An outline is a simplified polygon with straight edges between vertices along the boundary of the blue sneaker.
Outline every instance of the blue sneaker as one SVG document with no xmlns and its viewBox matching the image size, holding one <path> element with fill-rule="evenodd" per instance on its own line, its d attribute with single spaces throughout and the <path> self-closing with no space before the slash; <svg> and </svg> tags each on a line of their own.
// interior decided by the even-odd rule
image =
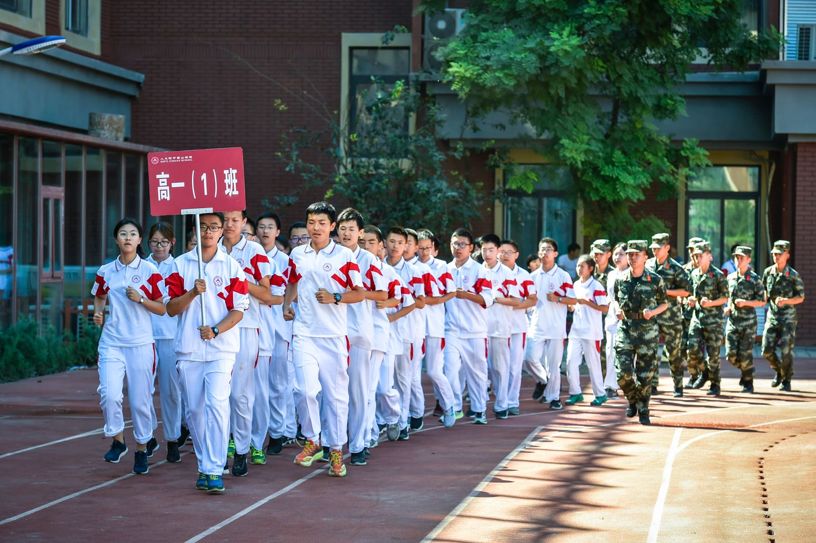
<svg viewBox="0 0 816 543">
<path fill-rule="evenodd" d="M 456 419 L 456 415 L 452 406 L 447 410 L 446 410 L 442 417 L 442 423 L 445 428 L 451 428 L 455 423 Z"/>
<path fill-rule="evenodd" d="M 146 451 L 140 451 L 136 450 L 135 456 L 133 472 L 137 474 L 143 475 L 148 473 L 149 469 L 148 460 L 148 456 Z"/>
<path fill-rule="evenodd" d="M 111 463 L 118 463 L 122 457 L 128 452 L 128 448 L 124 442 L 120 442 L 113 438 L 111 446 L 109 450 L 104 456 L 104 461 Z"/>
<path fill-rule="evenodd" d="M 486 425 L 488 423 L 485 412 L 476 412 L 474 418 L 474 424 L 482 425 Z"/>
<path fill-rule="evenodd" d="M 225 488 L 224 489 L 223 479 L 221 475 L 207 475 L 207 492 L 210 494 L 219 494 L 224 492 Z"/>
<path fill-rule="evenodd" d="M 155 452 L 160 449 L 160 445 L 158 441 L 152 436 L 146 445 L 146 453 L 148 458 L 152 458 Z"/>
<path fill-rule="evenodd" d="M 199 472 L 198 477 L 196 481 L 195 487 L 197 490 L 208 491 L 208 479 L 206 474 Z"/>
</svg>

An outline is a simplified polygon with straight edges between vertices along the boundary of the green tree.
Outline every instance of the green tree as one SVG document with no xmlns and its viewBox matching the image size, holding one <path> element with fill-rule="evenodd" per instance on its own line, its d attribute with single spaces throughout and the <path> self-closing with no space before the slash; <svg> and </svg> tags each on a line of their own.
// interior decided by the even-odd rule
<svg viewBox="0 0 816 543">
<path fill-rule="evenodd" d="M 781 37 L 774 29 L 753 34 L 740 20 L 740 9 L 746 0 L 472 0 L 468 6 L 465 29 L 438 52 L 444 64 L 444 79 L 466 103 L 472 118 L 500 109 L 509 112 L 513 121 L 529 124 L 533 131 L 534 146 L 548 159 L 569 167 L 578 197 L 586 204 L 588 218 L 603 216 L 625 231 L 627 223 L 637 230 L 630 212 L 631 203 L 645 198 L 645 191 L 657 182 L 663 195 L 671 195 L 690 169 L 707 165 L 707 154 L 694 139 L 673 143 L 670 137 L 657 131 L 656 121 L 675 119 L 684 114 L 684 101 L 678 90 L 696 58 L 707 57 L 712 64 L 738 69 L 777 52 Z M 535 180 L 509 178 L 508 188 L 528 188 Z M 442 7 L 439 0 L 425 0 L 422 8 L 431 12 Z"/>
</svg>

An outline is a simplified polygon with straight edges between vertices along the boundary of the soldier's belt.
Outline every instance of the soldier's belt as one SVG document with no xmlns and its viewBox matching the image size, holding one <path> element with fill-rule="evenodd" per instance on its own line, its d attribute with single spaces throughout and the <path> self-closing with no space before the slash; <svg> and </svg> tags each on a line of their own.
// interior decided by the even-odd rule
<svg viewBox="0 0 816 543">
<path fill-rule="evenodd" d="M 628 311 L 623 311 L 624 318 L 627 320 L 646 320 L 643 315 L 642 312 Z"/>
</svg>

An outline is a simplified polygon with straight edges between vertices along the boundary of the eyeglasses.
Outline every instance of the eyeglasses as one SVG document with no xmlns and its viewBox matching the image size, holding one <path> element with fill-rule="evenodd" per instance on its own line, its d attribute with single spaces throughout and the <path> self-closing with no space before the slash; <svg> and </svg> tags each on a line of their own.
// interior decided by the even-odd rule
<svg viewBox="0 0 816 543">
<path fill-rule="evenodd" d="M 549 247 L 545 247 L 547 248 L 541 248 L 539 249 L 539 253 L 545 253 L 545 254 L 549 253 L 554 252 L 554 249 Z"/>
<path fill-rule="evenodd" d="M 255 228 L 257 228 L 257 230 L 273 230 L 277 229 L 277 227 L 273 225 L 259 225 Z"/>
<path fill-rule="evenodd" d="M 517 253 L 517 251 L 511 250 L 507 250 L 503 251 L 499 251 L 499 255 L 506 256 L 510 256 Z"/>
<path fill-rule="evenodd" d="M 223 227 L 220 225 L 201 225 L 201 232 L 205 232 L 210 231 L 208 232 L 214 233 L 220 231 Z"/>
<path fill-rule="evenodd" d="M 451 242 L 451 246 L 456 249 L 462 249 L 466 248 L 471 245 L 470 243 L 466 242 Z"/>
<path fill-rule="evenodd" d="M 156 247 L 166 248 L 172 244 L 169 240 L 155 241 L 157 240 L 149 240 L 149 245 Z"/>
<path fill-rule="evenodd" d="M 295 243 L 304 242 L 310 240 L 310 236 L 308 235 L 302 235 L 300 236 L 294 236 L 290 237 L 290 242 Z"/>
</svg>

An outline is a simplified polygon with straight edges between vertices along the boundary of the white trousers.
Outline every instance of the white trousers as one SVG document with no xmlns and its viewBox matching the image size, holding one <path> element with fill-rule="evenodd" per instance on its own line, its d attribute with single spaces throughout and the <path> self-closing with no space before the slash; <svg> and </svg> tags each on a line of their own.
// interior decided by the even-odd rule
<svg viewBox="0 0 816 543">
<path fill-rule="evenodd" d="M 294 406 L 292 395 L 293 382 L 290 378 L 289 343 L 276 336 L 268 374 L 268 397 L 269 409 L 268 432 L 272 438 L 280 438 L 284 436 L 295 437 L 294 432 L 290 435 L 286 433 L 286 426 L 287 418 Z"/>
<path fill-rule="evenodd" d="M 520 404 L 519 400 L 522 374 L 522 370 L 524 359 L 524 352 L 526 345 L 526 333 L 513 333 L 510 339 L 510 357 L 508 367 L 508 407 L 513 408 L 518 408 Z"/>
<path fill-rule="evenodd" d="M 272 362 L 272 356 L 259 356 L 255 367 L 254 384 L 255 390 L 251 421 L 251 437 L 250 442 L 251 446 L 257 449 L 262 449 L 264 444 L 269 425 L 270 417 L 269 384 L 269 375 Z"/>
<path fill-rule="evenodd" d="M 440 401 L 441 407 L 445 410 L 455 406 L 455 401 L 452 387 L 444 371 L 444 354 L 446 342 L 444 338 L 428 336 L 425 343 L 426 350 L 425 357 L 426 371 L 433 385 L 436 396 Z"/>
<path fill-rule="evenodd" d="M 285 425 L 284 436 L 295 438 L 298 430 L 298 422 L 296 405 L 297 403 L 295 396 L 295 373 L 294 358 L 290 341 L 287 353 L 287 369 L 289 377 L 287 390 L 285 391 L 287 408 L 285 420 Z"/>
<path fill-rule="evenodd" d="M 189 410 L 189 428 L 193 442 L 199 472 L 211 475 L 221 475 L 227 459 L 227 447 L 229 438 L 230 398 L 230 383 L 234 360 L 227 359 L 203 362 L 199 361 L 179 360 L 178 365 L 180 378 Z"/>
<path fill-rule="evenodd" d="M 476 412 L 485 412 L 487 400 L 487 366 L 488 344 L 487 338 L 460 338 L 454 335 L 450 335 L 446 337 L 445 360 L 445 372 L 448 377 L 452 387 L 457 411 L 462 410 L 461 381 L 460 373 L 464 375 L 464 380 L 468 390 L 471 409 Z"/>
<path fill-rule="evenodd" d="M 604 383 L 601 370 L 600 355 L 601 340 L 596 340 L 577 338 L 570 338 L 568 342 L 567 353 L 567 375 L 569 386 L 569 395 L 582 394 L 582 389 L 580 383 L 580 366 L 583 359 L 586 360 L 594 396 L 597 397 L 605 395 Z"/>
<path fill-rule="evenodd" d="M 414 344 L 410 342 L 403 342 L 403 354 L 395 356 L 394 377 L 394 386 L 399 396 L 399 422 L 401 429 L 408 426 L 409 409 L 411 397 L 411 388 L 414 369 L 413 365 L 419 363 L 416 357 L 418 353 L 414 351 Z"/>
<path fill-rule="evenodd" d="M 412 376 L 410 397 L 409 416 L 416 418 L 423 418 L 425 410 L 425 401 L 424 392 L 422 386 L 422 375 L 423 359 L 426 354 L 426 342 L 424 338 L 421 340 L 413 343 L 414 357 L 415 362 L 412 365 Z"/>
<path fill-rule="evenodd" d="M 510 338 L 489 337 L 488 366 L 490 369 L 490 379 L 495 397 L 494 408 L 494 412 L 507 410 L 509 406 L 508 399 L 509 368 L 510 358 Z"/>
<path fill-rule="evenodd" d="M 379 381 L 380 381 L 380 374 L 385 356 L 384 351 L 371 350 L 369 377 L 369 391 L 368 402 L 366 406 L 365 425 L 367 432 L 365 436 L 365 447 L 371 440 L 378 439 L 379 433 L 376 421 L 377 401 L 376 395 Z"/>
<path fill-rule="evenodd" d="M 367 412 L 370 402 L 372 365 L 371 356 L 371 351 L 352 344 L 349 353 L 348 380 L 348 392 L 349 396 L 348 411 L 348 433 L 349 451 L 353 453 L 361 452 L 366 445 L 366 440 L 368 436 L 370 427 L 367 423 Z"/>
<path fill-rule="evenodd" d="M 348 408 L 348 346 L 346 337 L 319 338 L 315 337 L 294 336 L 292 345 L 293 359 L 295 371 L 295 394 L 298 418 L 301 424 L 301 431 L 306 438 L 334 449 L 341 449 L 347 440 Z M 321 402 L 324 416 L 321 422 Z M 317 400 L 320 393 L 322 400 Z"/>
<path fill-rule="evenodd" d="M 156 355 L 154 343 L 130 347 L 100 347 L 98 368 L 99 380 L 98 392 L 104 419 L 104 433 L 106 437 L 112 437 L 124 431 L 123 401 L 125 376 L 127 378 L 128 397 L 133 425 L 133 434 L 138 444 L 146 444 L 153 435 L 155 415 L 153 405 L 154 377 L 156 366 Z"/>
<path fill-rule="evenodd" d="M 381 424 L 395 424 L 399 423 L 401 406 L 399 393 L 395 386 L 395 374 L 396 356 L 391 353 L 385 353 L 382 363 L 380 367 L 380 371 L 376 394 L 376 423 Z"/>
<path fill-rule="evenodd" d="M 617 390 L 618 386 L 617 375 L 615 363 L 616 359 L 615 347 L 616 343 L 617 327 L 613 330 L 606 330 L 606 375 L 604 379 L 604 388 L 607 389 Z"/>
<path fill-rule="evenodd" d="M 163 425 L 163 433 L 166 441 L 176 441 L 180 437 L 182 420 L 184 415 L 184 407 L 176 360 L 175 343 L 174 339 L 159 339 L 155 342 L 157 357 L 157 376 Z"/>
<path fill-rule="evenodd" d="M 529 338 L 525 355 L 525 366 L 528 372 L 540 383 L 546 382 L 544 400 L 548 402 L 559 399 L 561 382 L 560 366 L 564 349 L 564 339 L 535 339 Z"/>
<path fill-rule="evenodd" d="M 232 381 L 230 399 L 230 432 L 234 440 L 237 454 L 247 454 L 249 450 L 252 431 L 252 417 L 255 394 L 255 368 L 258 363 L 259 347 L 258 328 L 240 328 L 241 345 L 232 372 Z"/>
</svg>

